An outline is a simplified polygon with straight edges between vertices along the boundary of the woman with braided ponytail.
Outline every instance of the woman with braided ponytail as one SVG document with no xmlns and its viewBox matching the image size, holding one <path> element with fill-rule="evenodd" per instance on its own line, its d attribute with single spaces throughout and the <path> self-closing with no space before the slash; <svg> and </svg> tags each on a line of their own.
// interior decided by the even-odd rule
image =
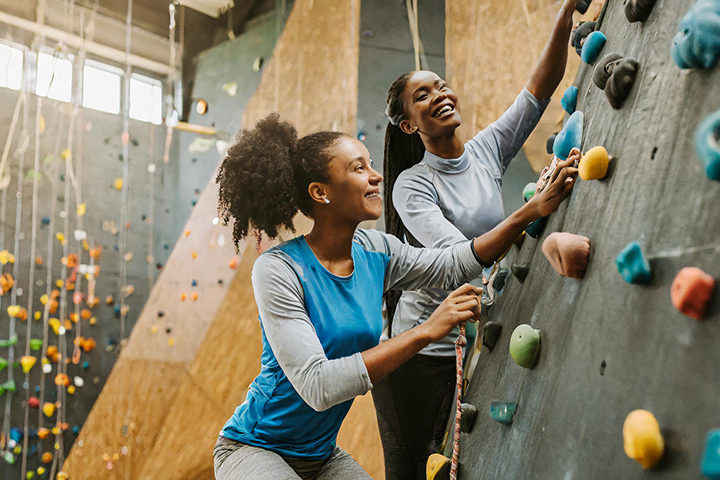
<svg viewBox="0 0 720 480">
<path fill-rule="evenodd" d="M 528 224 L 555 211 L 572 190 L 577 170 L 572 166 L 580 153 L 575 149 L 565 162 L 560 162 L 551 183 L 529 202 L 508 217 L 504 216 L 501 194 L 502 175 L 540 119 L 551 96 L 564 76 L 572 19 L 577 0 L 565 0 L 538 65 L 526 86 L 506 112 L 495 122 L 464 144 L 456 133 L 461 121 L 458 97 L 437 74 L 429 71 L 409 72 L 399 77 L 388 90 L 386 112 L 389 118 L 385 139 L 384 168 L 385 217 L 386 231 L 416 247 L 442 248 L 465 242 L 474 236 L 479 244 L 478 259 L 487 268 L 506 251 Z M 374 386 L 373 395 L 384 449 L 386 479 L 424 479 L 426 459 L 441 445 L 452 405 L 456 374 L 454 343 L 459 332 L 455 328 L 448 336 L 430 345 Z M 386 295 L 387 321 L 382 340 L 394 338 L 423 325 L 449 294 L 442 289 L 425 288 L 417 290 L 391 291 Z"/>
<path fill-rule="evenodd" d="M 477 260 L 481 245 L 475 238 L 443 249 L 414 248 L 381 231 L 357 229 L 361 221 L 378 219 L 383 209 L 380 194 L 381 175 L 372 168 L 368 151 L 360 141 L 338 132 L 319 132 L 298 139 L 295 128 L 274 114 L 260 121 L 253 129 L 242 132 L 223 161 L 218 173 L 220 215 L 225 223 L 233 221 L 234 244 L 251 233 L 276 237 L 281 230 L 293 230 L 293 218 L 298 210 L 314 220 L 313 231 L 266 250 L 255 262 L 252 280 L 262 331 L 261 371 L 249 387 L 246 398 L 223 427 L 214 450 L 215 475 L 218 480 L 370 479 L 360 466 L 336 444 L 337 433 L 353 401 L 427 345 L 446 337 L 459 323 L 478 319 L 480 289 L 464 283 L 480 274 L 483 268 Z M 424 324 L 380 344 L 383 294 L 389 290 L 434 287 L 452 291 Z"/>
</svg>

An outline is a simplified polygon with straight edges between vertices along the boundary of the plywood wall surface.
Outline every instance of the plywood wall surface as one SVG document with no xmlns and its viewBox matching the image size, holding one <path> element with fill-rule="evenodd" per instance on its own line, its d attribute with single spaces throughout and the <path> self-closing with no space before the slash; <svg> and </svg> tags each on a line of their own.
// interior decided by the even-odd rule
<svg viewBox="0 0 720 480">
<path fill-rule="evenodd" d="M 537 64 L 550 34 L 562 2 L 550 0 L 446 0 L 446 77 L 451 88 L 458 94 L 463 120 L 460 130 L 461 137 L 466 141 L 498 118 L 512 103 L 529 79 Z M 545 151 L 545 143 L 548 136 L 560 130 L 563 113 L 559 100 L 565 89 L 572 84 L 581 61 L 573 49 L 569 47 L 568 62 L 565 76 L 540 122 L 524 147 L 524 151 L 534 170 L 539 172 L 550 160 Z M 585 16 L 589 19 L 595 11 L 592 7 Z M 576 19 L 582 18 L 576 13 Z"/>
</svg>

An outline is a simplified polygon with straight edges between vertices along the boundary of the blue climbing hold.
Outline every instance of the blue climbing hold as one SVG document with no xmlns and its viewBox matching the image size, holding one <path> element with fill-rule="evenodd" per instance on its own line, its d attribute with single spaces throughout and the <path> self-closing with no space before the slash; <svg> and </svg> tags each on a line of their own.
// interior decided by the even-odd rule
<svg viewBox="0 0 720 480">
<path fill-rule="evenodd" d="M 88 361 L 85 361 L 83 364 L 83 369 L 86 370 L 88 369 L 90 365 Z"/>
<path fill-rule="evenodd" d="M 28 458 L 32 457 L 37 451 L 37 448 L 35 444 L 30 444 L 28 448 L 27 454 L 26 454 Z"/>
<path fill-rule="evenodd" d="M 40 385 L 36 386 L 34 390 L 35 390 L 35 393 L 40 393 L 40 386 L 38 386 Z"/>
<path fill-rule="evenodd" d="M 553 145 L 553 152 L 556 157 L 561 160 L 565 160 L 573 148 L 580 148 L 583 134 L 583 126 L 584 116 L 582 112 L 576 110 L 568 119 L 563 128 L 558 134 Z"/>
<path fill-rule="evenodd" d="M 565 91 L 561 99 L 561 103 L 562 107 L 567 113 L 572 115 L 576 110 L 578 94 L 578 88 L 575 86 L 569 86 Z"/>
<path fill-rule="evenodd" d="M 720 479 L 720 429 L 714 429 L 709 431 L 706 437 L 705 448 L 701 462 L 701 468 L 702 474 L 712 479 Z"/>
<path fill-rule="evenodd" d="M 525 232 L 529 235 L 534 238 L 538 238 L 542 233 L 547 223 L 548 217 L 543 217 L 531 223 L 526 227 Z"/>
<path fill-rule="evenodd" d="M 596 59 L 607 41 L 607 37 L 600 31 L 594 31 L 586 38 L 582 48 L 581 58 L 585 63 L 592 64 Z"/>
<path fill-rule="evenodd" d="M 698 68 L 704 68 L 708 69 L 714 67 L 720 57 L 720 3 L 716 0 L 698 0 L 689 10 L 680 23 L 671 48 L 671 56 L 680 69 Z"/>
<path fill-rule="evenodd" d="M 517 403 L 513 402 L 499 401 L 493 401 L 490 406 L 489 415 L 492 419 L 505 424 L 512 424 L 517 408 Z"/>
<path fill-rule="evenodd" d="M 16 442 L 18 442 L 22 439 L 23 435 L 23 433 L 21 429 L 17 427 L 12 427 L 10 430 L 10 438 Z"/>
<path fill-rule="evenodd" d="M 193 279 L 191 283 L 192 288 L 193 287 L 197 286 L 197 281 Z"/>
<path fill-rule="evenodd" d="M 49 225 L 50 223 L 50 218 L 46 216 L 47 217 L 42 217 L 41 221 L 43 225 Z"/>
<path fill-rule="evenodd" d="M 72 427 L 72 431 L 73 435 L 78 435 L 80 431 L 80 427 L 76 425 Z"/>
<path fill-rule="evenodd" d="M 720 110 L 707 117 L 698 127 L 695 136 L 695 147 L 697 153 L 704 165 L 707 176 L 711 179 L 720 181 Z"/>
<path fill-rule="evenodd" d="M 616 258 L 616 264 L 619 272 L 623 279 L 629 283 L 636 284 L 645 284 L 650 283 L 652 277 L 649 263 L 644 256 L 641 248 L 638 242 L 631 242 L 620 252 Z"/>
</svg>

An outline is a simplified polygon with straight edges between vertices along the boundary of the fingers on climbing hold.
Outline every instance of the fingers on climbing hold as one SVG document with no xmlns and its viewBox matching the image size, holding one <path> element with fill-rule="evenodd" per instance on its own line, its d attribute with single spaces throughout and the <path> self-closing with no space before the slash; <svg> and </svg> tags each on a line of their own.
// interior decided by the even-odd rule
<svg viewBox="0 0 720 480">
<path fill-rule="evenodd" d="M 537 330 L 526 324 L 522 324 L 517 327 L 512 334 L 510 341 L 509 351 L 515 363 L 522 367 L 530 369 L 534 366 L 540 347 L 540 330 Z"/>
<path fill-rule="evenodd" d="M 720 3 L 715 0 L 698 0 L 689 10 L 680 23 L 671 48 L 671 56 L 680 69 L 698 68 L 708 69 L 714 67 L 720 57 Z"/>
<path fill-rule="evenodd" d="M 583 125 L 584 117 L 583 112 L 575 111 L 568 119 L 562 129 L 558 134 L 553 145 L 553 152 L 556 157 L 561 160 L 566 160 L 573 148 L 580 148 L 583 134 Z"/>
<path fill-rule="evenodd" d="M 502 326 L 497 323 L 492 321 L 488 321 L 484 326 L 482 332 L 482 345 L 486 347 L 491 351 L 493 350 L 500 336 L 502 330 Z"/>
<path fill-rule="evenodd" d="M 490 418 L 500 423 L 508 424 L 512 424 L 516 413 L 518 404 L 514 402 L 504 401 L 492 401 L 490 405 L 489 414 Z"/>
<path fill-rule="evenodd" d="M 637 61 L 631 58 L 623 58 L 625 59 L 619 60 L 606 84 L 604 91 L 607 98 L 611 106 L 615 109 L 620 109 L 625 100 L 629 95 L 635 82 L 639 69 L 639 65 Z"/>
<path fill-rule="evenodd" d="M 652 276 L 650 265 L 643 253 L 639 243 L 634 241 L 629 244 L 620 252 L 616 258 L 616 265 L 620 274 L 625 281 L 632 284 L 646 284 L 650 283 Z"/>
<path fill-rule="evenodd" d="M 588 238 L 580 235 L 576 235 L 565 232 L 554 232 L 547 237 L 543 243 L 542 250 L 548 260 L 555 270 L 562 276 L 573 278 L 582 279 L 586 271 L 589 258 L 590 248 L 590 242 Z"/>
<path fill-rule="evenodd" d="M 683 314 L 697 320 L 702 320 L 705 314 L 706 308 L 711 298 L 715 283 L 714 278 L 696 267 L 687 267 L 680 270 L 673 281 L 671 288 L 671 299 L 674 306 Z"/>
<path fill-rule="evenodd" d="M 703 455 L 701 461 L 701 471 L 703 475 L 712 479 L 720 479 L 720 429 L 713 429 L 708 432 L 706 439 Z"/>
<path fill-rule="evenodd" d="M 443 455 L 437 453 L 433 453 L 428 458 L 426 465 L 426 476 L 427 480 L 444 480 L 449 478 L 450 467 L 451 465 L 451 460 Z"/>
<path fill-rule="evenodd" d="M 623 427 L 623 431 L 624 449 L 627 456 L 636 461 L 645 469 L 650 469 L 657 465 L 662 458 L 664 453 L 664 440 L 660 432 L 660 428 L 658 422 L 653 414 L 646 410 L 639 409 L 632 412 L 626 417 Z"/>
<path fill-rule="evenodd" d="M 461 403 L 461 413 L 460 428 L 461 432 L 466 433 L 470 433 L 474 426 L 477 416 L 477 409 L 474 405 L 466 403 Z"/>
<path fill-rule="evenodd" d="M 576 9 L 579 13 L 584 14 L 586 13 L 589 7 L 592 2 L 592 0 L 578 0 L 576 5 Z"/>
<path fill-rule="evenodd" d="M 581 54 L 581 58 L 585 63 L 592 64 L 597 58 L 600 52 L 603 48 L 608 38 L 600 31 L 594 31 L 588 35 L 583 44 Z"/>
<path fill-rule="evenodd" d="M 610 53 L 603 57 L 595 66 L 592 79 L 594 84 L 600 89 L 604 90 L 608 80 L 612 74 L 615 67 L 623 57 L 623 56 L 617 53 Z"/>
<path fill-rule="evenodd" d="M 649 16 L 657 0 L 625 0 L 625 15 L 628 21 L 632 23 L 637 22 L 644 22 Z"/>
<path fill-rule="evenodd" d="M 704 164 L 706 175 L 711 179 L 720 181 L 720 110 L 708 116 L 698 127 L 695 136 L 695 146 L 697 154 Z"/>
<path fill-rule="evenodd" d="M 582 52 L 582 48 L 587 37 L 589 35 L 595 30 L 596 22 L 592 21 L 586 22 L 581 22 L 574 32 L 571 39 L 571 44 L 576 50 L 576 52 L 580 57 Z"/>
<path fill-rule="evenodd" d="M 578 94 L 578 88 L 574 85 L 567 88 L 564 93 L 561 99 L 561 106 L 567 113 L 571 115 L 575 112 L 577 104 Z"/>
<path fill-rule="evenodd" d="M 583 180 L 592 180 L 604 178 L 607 173 L 609 164 L 609 157 L 606 149 L 602 146 L 596 146 L 587 151 L 582 157 L 579 163 L 578 169 L 580 178 Z"/>
</svg>

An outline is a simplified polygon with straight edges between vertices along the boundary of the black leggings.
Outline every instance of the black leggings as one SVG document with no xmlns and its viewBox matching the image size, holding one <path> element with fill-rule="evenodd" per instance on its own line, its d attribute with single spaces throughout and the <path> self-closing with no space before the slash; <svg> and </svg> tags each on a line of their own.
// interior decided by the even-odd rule
<svg viewBox="0 0 720 480">
<path fill-rule="evenodd" d="M 384 454 L 386 480 L 426 480 L 426 460 L 430 454 L 437 452 L 442 443 L 453 402 L 456 378 L 455 357 L 439 357 L 417 354 L 381 381 L 375 383 L 372 392 Z"/>
</svg>

